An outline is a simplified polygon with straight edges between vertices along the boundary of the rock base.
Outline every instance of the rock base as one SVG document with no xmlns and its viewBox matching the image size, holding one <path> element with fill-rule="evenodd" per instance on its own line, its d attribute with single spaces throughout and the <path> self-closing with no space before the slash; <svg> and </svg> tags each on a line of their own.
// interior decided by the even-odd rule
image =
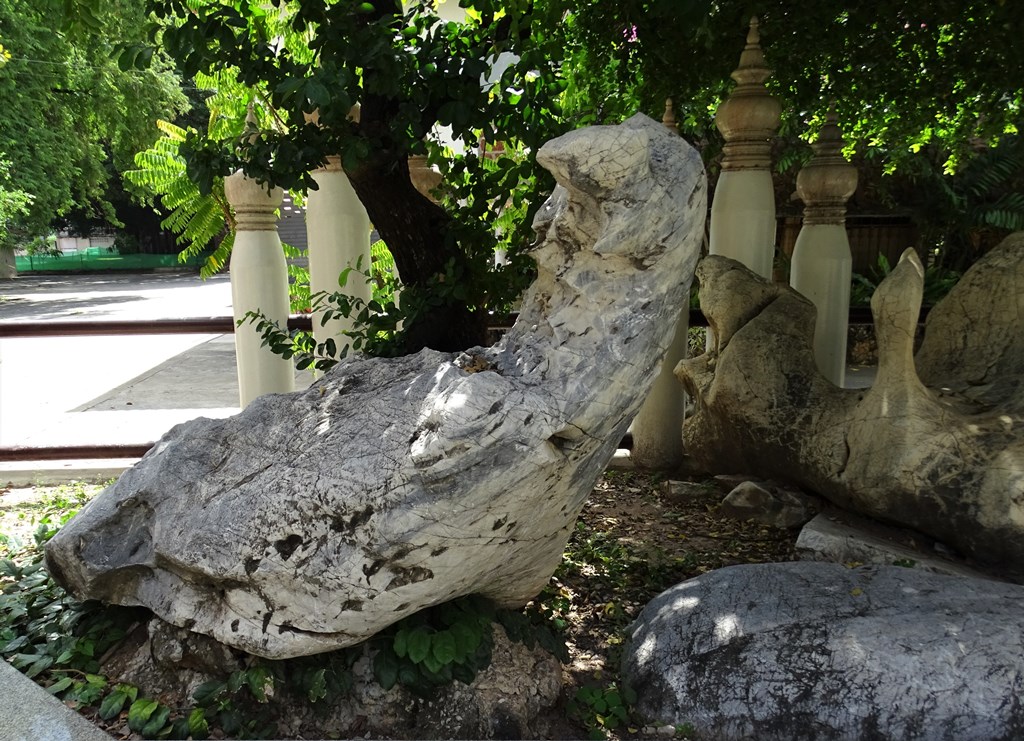
<svg viewBox="0 0 1024 741">
<path fill-rule="evenodd" d="M 1024 707 L 1019 701 L 1024 684 L 1024 586 L 938 575 L 899 567 L 846 568 L 833 564 L 798 562 L 728 567 L 679 584 L 652 600 L 632 627 L 624 658 L 623 678 L 639 695 L 638 709 L 650 723 L 692 724 L 697 737 L 725 741 L 736 739 L 849 739 L 896 738 L 985 740 L 1024 737 Z"/>
</svg>

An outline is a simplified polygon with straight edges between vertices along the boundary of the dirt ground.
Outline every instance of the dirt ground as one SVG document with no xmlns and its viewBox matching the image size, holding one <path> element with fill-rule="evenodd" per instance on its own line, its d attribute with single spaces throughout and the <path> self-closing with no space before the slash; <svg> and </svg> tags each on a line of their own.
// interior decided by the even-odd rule
<svg viewBox="0 0 1024 741">
<path fill-rule="evenodd" d="M 794 560 L 797 530 L 783 530 L 724 518 L 716 510 L 725 494 L 712 479 L 698 479 L 683 488 L 658 474 L 627 471 L 609 471 L 599 482 L 583 510 L 566 553 L 566 560 L 554 578 L 568 605 L 566 634 L 571 660 L 565 671 L 567 699 L 586 686 L 607 686 L 616 681 L 624 631 L 648 601 L 672 585 L 709 571 L 730 565 Z M 650 731 L 637 723 L 612 730 L 606 735 L 622 737 L 647 735 Z M 566 738 L 586 738 L 593 729 L 583 718 Z"/>
</svg>

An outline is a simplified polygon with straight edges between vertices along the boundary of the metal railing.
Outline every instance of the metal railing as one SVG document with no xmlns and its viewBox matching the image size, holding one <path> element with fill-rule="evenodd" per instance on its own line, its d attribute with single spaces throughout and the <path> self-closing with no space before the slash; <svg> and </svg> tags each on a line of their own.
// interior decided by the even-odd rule
<svg viewBox="0 0 1024 741">
<path fill-rule="evenodd" d="M 209 317 L 205 318 L 148 320 L 0 321 L 0 339 L 67 336 L 199 334 L 232 334 L 235 330 L 234 318 L 229 317 Z M 77 459 L 120 459 L 142 457 L 154 443 L 131 445 L 45 446 L 12 446 L 0 447 L 0 462 L 29 461 L 47 461 Z M 871 310 L 866 307 L 851 307 L 849 314 L 850 324 L 872 324 Z M 289 316 L 288 325 L 289 330 L 311 330 L 312 318 L 308 313 Z M 690 327 L 705 327 L 709 324 L 700 309 L 691 309 L 689 313 Z M 514 314 L 504 322 L 498 322 L 498 328 L 510 327 L 516 318 Z M 926 306 L 921 313 L 920 322 L 924 321 L 928 311 Z"/>
</svg>

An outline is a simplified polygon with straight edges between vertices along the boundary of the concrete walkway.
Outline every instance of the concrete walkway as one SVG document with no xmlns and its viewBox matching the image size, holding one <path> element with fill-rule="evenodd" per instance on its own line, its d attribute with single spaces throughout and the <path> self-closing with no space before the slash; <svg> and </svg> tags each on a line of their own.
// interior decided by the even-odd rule
<svg viewBox="0 0 1024 741">
<path fill-rule="evenodd" d="M 22 446 L 141 445 L 152 443 L 176 424 L 201 416 L 222 417 L 239 412 L 233 336 L 229 335 L 189 334 L 0 339 L 0 447 Z M 203 318 L 231 316 L 230 280 L 224 275 L 203 281 L 197 276 L 178 273 L 122 275 L 29 276 L 0 282 L 0 321 Z M 60 483 L 71 479 L 102 481 L 115 476 L 134 459 L 0 463 L 0 484 Z M 297 388 L 306 387 L 313 380 L 308 372 L 297 374 Z"/>
</svg>

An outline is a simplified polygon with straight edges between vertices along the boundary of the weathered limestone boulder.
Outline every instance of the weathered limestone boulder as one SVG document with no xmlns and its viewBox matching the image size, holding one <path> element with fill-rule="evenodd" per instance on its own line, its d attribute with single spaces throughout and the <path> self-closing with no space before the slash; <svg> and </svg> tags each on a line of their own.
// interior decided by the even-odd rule
<svg viewBox="0 0 1024 741">
<path fill-rule="evenodd" d="M 623 677 L 639 695 L 638 709 L 650 723 L 692 723 L 697 738 L 730 741 L 734 739 L 961 739 L 975 741 L 1024 737 L 1024 706 L 1019 701 L 1024 682 L 1024 586 L 938 575 L 896 567 L 864 567 L 851 570 L 835 564 L 798 562 L 727 567 L 679 584 L 649 602 L 632 627 L 624 658 Z"/>
<path fill-rule="evenodd" d="M 716 346 L 703 356 L 681 362 L 675 372 L 697 401 L 696 412 L 683 426 L 686 450 L 709 470 L 725 472 L 740 470 L 792 481 L 807 491 L 818 493 L 845 509 L 918 530 L 976 560 L 1014 571 L 1024 562 L 1024 435 L 1021 423 L 1022 396 L 1018 384 L 1001 384 L 1002 398 L 980 404 L 928 390 L 918 378 L 913 358 L 913 338 L 922 295 L 923 269 L 913 251 L 908 251 L 871 299 L 880 357 L 876 381 L 869 390 L 837 389 L 817 372 L 811 347 L 814 323 L 814 306 L 786 286 L 769 284 L 734 261 L 710 256 L 698 267 L 703 309 L 715 331 Z M 1006 312 L 991 307 L 990 322 L 1008 321 Z M 1017 261 L 1017 270 L 1024 271 L 1024 261 Z"/>
<path fill-rule="evenodd" d="M 1024 336 L 1020 322 L 1024 312 L 1024 231 L 1011 235 L 968 270 L 949 293 L 928 315 L 923 342 L 916 356 L 916 365 L 922 381 L 931 388 L 950 383 L 970 387 L 986 386 L 1011 378 L 1019 380 L 1024 373 Z"/>
<path fill-rule="evenodd" d="M 813 499 L 801 492 L 767 482 L 757 482 L 749 480 L 742 482 L 730 491 L 719 506 L 718 513 L 724 516 L 741 521 L 752 520 L 764 525 L 783 529 L 799 527 L 813 518 L 818 509 Z"/>
<path fill-rule="evenodd" d="M 705 180 L 699 154 L 659 125 L 640 115 L 619 126 L 582 129 L 547 143 L 537 155 L 560 184 L 534 222 L 541 240 L 533 252 L 539 271 L 516 325 L 499 344 L 454 355 L 430 351 L 396 359 L 354 359 L 339 365 L 303 393 L 261 397 L 233 419 L 194 421 L 171 430 L 142 461 L 80 512 L 47 546 L 47 564 L 55 578 L 80 597 L 148 607 L 163 619 L 259 656 L 281 658 L 311 654 L 357 643 L 414 611 L 475 592 L 509 607 L 524 604 L 542 588 L 558 563 L 578 512 L 652 383 L 698 257 L 705 212 Z"/>
<path fill-rule="evenodd" d="M 848 511 L 834 510 L 816 516 L 801 529 L 795 544 L 796 556 L 802 560 L 831 562 L 846 565 L 891 565 L 917 569 L 934 573 L 973 578 L 992 578 L 965 565 L 961 560 L 954 559 L 943 544 L 932 542 L 919 534 L 883 524 Z"/>
</svg>

